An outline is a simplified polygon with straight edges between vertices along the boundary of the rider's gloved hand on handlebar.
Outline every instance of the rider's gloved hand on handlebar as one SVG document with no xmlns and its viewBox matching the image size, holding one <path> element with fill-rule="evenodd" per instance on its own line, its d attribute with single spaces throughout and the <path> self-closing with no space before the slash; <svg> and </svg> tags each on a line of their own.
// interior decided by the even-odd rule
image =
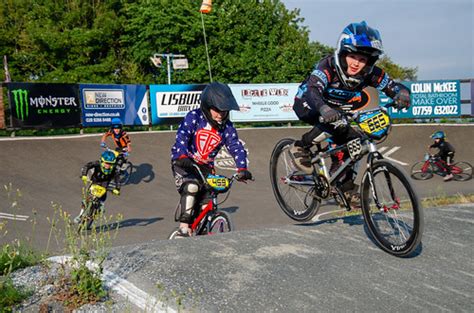
<svg viewBox="0 0 474 313">
<path fill-rule="evenodd" d="M 107 146 L 105 142 L 101 142 L 100 145 L 103 149 L 104 148 Z"/>
<path fill-rule="evenodd" d="M 88 180 L 88 177 L 86 175 L 82 175 L 84 176 L 81 176 L 81 178 L 84 184 L 87 184 Z"/>
<path fill-rule="evenodd" d="M 240 182 L 241 181 L 251 180 L 253 177 L 250 171 L 249 171 L 245 169 L 240 169 L 238 172 L 237 178 Z"/>
<path fill-rule="evenodd" d="M 393 98 L 394 102 L 394 107 L 399 110 L 405 109 L 410 107 L 410 94 L 408 90 L 402 89 L 401 89 L 397 95 Z"/>
<path fill-rule="evenodd" d="M 184 169 L 189 169 L 193 168 L 194 164 L 194 163 L 190 158 L 186 157 L 175 160 L 174 163 L 175 165 L 180 167 Z"/>
<path fill-rule="evenodd" d="M 331 123 L 337 121 L 340 117 L 340 113 L 336 110 L 332 108 L 327 105 L 322 105 L 319 111 L 319 112 L 325 123 Z"/>
</svg>

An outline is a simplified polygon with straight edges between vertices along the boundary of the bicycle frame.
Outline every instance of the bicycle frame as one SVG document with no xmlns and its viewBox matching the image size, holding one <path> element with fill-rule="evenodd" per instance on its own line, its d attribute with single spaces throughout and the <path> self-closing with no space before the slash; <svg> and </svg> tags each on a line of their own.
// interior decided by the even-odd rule
<svg viewBox="0 0 474 313">
<path fill-rule="evenodd" d="M 203 228 L 205 224 L 206 219 L 207 221 L 208 226 L 207 224 L 208 229 L 210 228 L 210 224 L 211 220 L 209 217 L 211 216 L 214 211 L 217 211 L 217 197 L 213 197 L 207 204 L 206 206 L 199 214 L 191 225 L 191 229 L 193 233 L 200 233 Z"/>
<path fill-rule="evenodd" d="M 334 188 L 341 197 L 344 202 L 344 204 L 348 210 L 350 206 L 344 196 L 337 184 L 338 181 L 348 168 L 354 169 L 354 165 L 367 155 L 367 163 L 365 175 L 369 175 L 369 180 L 374 192 L 373 197 L 376 205 L 378 209 L 386 211 L 390 209 L 381 205 L 375 192 L 376 188 L 373 181 L 372 163 L 376 160 L 384 159 L 383 157 L 378 151 L 375 144 L 371 139 L 364 135 L 360 138 L 357 138 L 352 140 L 345 144 L 336 147 L 328 151 L 319 151 L 312 155 L 311 162 L 315 169 L 312 180 L 298 181 L 290 180 L 291 176 L 285 178 L 287 184 L 312 186 L 316 188 L 318 184 L 325 184 L 324 181 L 321 183 L 321 179 L 326 180 L 326 182 L 329 186 Z M 348 150 L 350 155 L 344 163 L 340 165 L 336 171 L 331 176 L 326 163 L 326 159 L 342 150 Z M 358 145 L 358 152 L 352 155 L 350 152 L 350 144 L 354 144 Z M 330 197 L 332 193 L 328 192 L 324 196 L 314 195 L 317 198 L 322 199 L 326 199 Z M 390 193 L 394 196 L 393 186 L 391 186 L 391 182 L 389 182 Z M 320 149 L 320 144 L 316 146 Z"/>
<path fill-rule="evenodd" d="M 211 193 L 211 198 L 208 202 L 206 206 L 199 213 L 190 226 L 192 233 L 196 234 L 200 234 L 206 225 L 208 230 L 210 229 L 212 217 L 215 212 L 218 211 L 218 194 L 221 193 L 210 186 L 200 169 L 198 165 L 194 165 L 200 177 L 202 182 L 204 182 L 205 186 Z M 229 191 L 233 183 L 237 177 L 236 173 L 229 178 L 225 177 L 228 179 L 229 183 L 228 187 L 225 189 L 224 193 L 227 193 L 227 197 L 229 195 Z M 201 209 L 198 208 L 199 204 L 195 204 L 195 209 Z M 223 203 L 227 198 L 226 198 L 220 203 Z M 179 210 L 179 204 L 177 208 Z"/>
</svg>

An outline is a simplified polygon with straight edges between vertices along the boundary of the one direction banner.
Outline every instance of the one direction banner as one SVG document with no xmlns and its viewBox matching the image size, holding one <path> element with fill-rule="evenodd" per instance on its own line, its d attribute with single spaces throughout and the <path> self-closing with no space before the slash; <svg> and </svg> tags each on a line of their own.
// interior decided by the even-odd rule
<svg viewBox="0 0 474 313">
<path fill-rule="evenodd" d="M 120 118 L 123 124 L 128 125 L 149 125 L 148 108 L 148 101 L 146 85 L 109 85 L 87 84 L 80 84 L 80 93 L 82 101 L 82 114 L 83 126 L 110 126 L 112 118 Z"/>
<path fill-rule="evenodd" d="M 10 123 L 12 128 L 44 128 L 67 127 L 78 127 L 80 124 L 80 104 L 78 94 L 78 89 L 76 84 L 61 84 L 39 83 L 7 83 L 10 107 L 11 122 Z"/>
</svg>

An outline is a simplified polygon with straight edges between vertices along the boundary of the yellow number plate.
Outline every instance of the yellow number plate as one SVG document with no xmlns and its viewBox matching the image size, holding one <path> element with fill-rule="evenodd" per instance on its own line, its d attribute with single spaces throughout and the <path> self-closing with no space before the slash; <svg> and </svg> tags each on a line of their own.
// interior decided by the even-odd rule
<svg viewBox="0 0 474 313">
<path fill-rule="evenodd" d="M 365 120 L 359 124 L 362 130 L 368 134 L 370 134 L 378 132 L 385 129 L 386 128 L 390 125 L 389 116 L 383 112 L 380 112 L 374 116 Z"/>
<path fill-rule="evenodd" d="M 106 192 L 106 188 L 103 187 L 99 185 L 93 184 L 90 188 L 90 193 L 94 196 L 98 198 L 102 197 Z"/>
<path fill-rule="evenodd" d="M 223 190 L 229 187 L 229 180 L 225 177 L 208 177 L 207 180 L 208 184 L 213 188 L 217 190 Z"/>
</svg>

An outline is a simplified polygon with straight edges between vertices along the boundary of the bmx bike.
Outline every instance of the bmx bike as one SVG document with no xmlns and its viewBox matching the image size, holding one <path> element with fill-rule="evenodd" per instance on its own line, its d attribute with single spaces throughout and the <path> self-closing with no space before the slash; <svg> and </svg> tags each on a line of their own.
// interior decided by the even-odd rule
<svg viewBox="0 0 474 313">
<path fill-rule="evenodd" d="M 281 139 L 273 149 L 270 162 L 270 178 L 274 194 L 279 205 L 285 214 L 295 221 L 302 222 L 310 221 L 317 214 L 322 200 L 326 200 L 332 197 L 350 211 L 350 201 L 341 189 L 341 179 L 348 169 L 354 170 L 356 163 L 366 156 L 367 160 L 367 167 L 363 175 L 360 188 L 361 208 L 365 222 L 372 238 L 381 249 L 395 256 L 407 256 L 416 250 L 421 241 L 424 227 L 424 215 L 419 199 L 406 174 L 398 166 L 383 158 L 382 154 L 377 151 L 376 144 L 386 139 L 391 127 L 391 122 L 386 108 L 381 107 L 376 109 L 361 111 L 355 113 L 345 112 L 341 122 L 346 123 L 355 122 L 361 137 L 352 140 L 329 151 L 322 151 L 320 143 L 316 145 L 317 151 L 310 151 L 313 173 L 308 175 L 298 170 L 290 156 L 289 150 L 295 140 L 290 138 Z M 349 157 L 331 176 L 326 165 L 329 157 L 339 151 L 347 151 Z"/>
</svg>

